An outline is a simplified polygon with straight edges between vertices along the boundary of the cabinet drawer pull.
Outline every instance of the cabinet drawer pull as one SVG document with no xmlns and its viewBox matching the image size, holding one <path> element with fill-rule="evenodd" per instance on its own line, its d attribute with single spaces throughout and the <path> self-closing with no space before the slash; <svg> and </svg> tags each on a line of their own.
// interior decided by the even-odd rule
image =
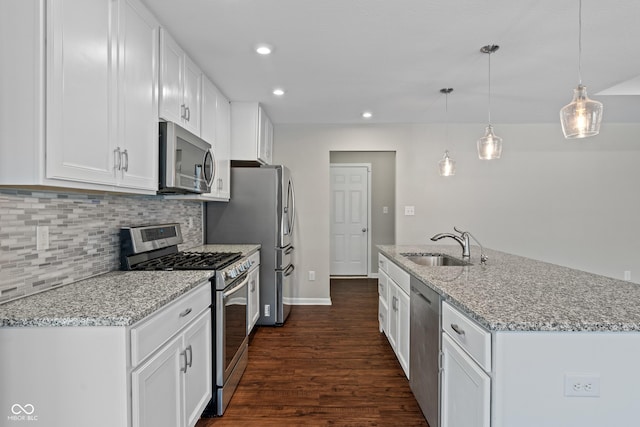
<svg viewBox="0 0 640 427">
<path fill-rule="evenodd" d="M 121 168 L 122 159 L 120 147 L 117 147 L 114 151 L 114 169 L 116 170 L 120 170 Z"/>
<path fill-rule="evenodd" d="M 186 120 L 186 106 L 185 104 L 181 104 L 180 109 L 181 107 L 181 118 Z"/>
<path fill-rule="evenodd" d="M 187 365 L 188 367 L 192 367 L 193 356 L 192 347 L 191 345 L 190 345 L 186 348 L 185 353 L 188 351 L 188 358 L 185 359 L 188 360 Z"/>
<path fill-rule="evenodd" d="M 129 158 L 127 149 L 125 149 L 122 153 L 124 160 L 123 162 L 124 164 L 122 168 L 125 172 L 128 172 L 129 162 Z"/>
<path fill-rule="evenodd" d="M 465 335 L 465 331 L 458 326 L 460 325 L 455 324 L 451 324 L 451 328 L 459 335 Z"/>
<path fill-rule="evenodd" d="M 191 313 L 192 309 L 193 308 L 187 308 L 187 309 L 179 314 L 180 317 L 184 317 Z"/>
<path fill-rule="evenodd" d="M 186 107 L 186 117 L 185 117 L 188 122 L 190 121 L 190 108 L 188 107 Z"/>
<path fill-rule="evenodd" d="M 180 368 L 181 372 L 186 373 L 188 368 L 187 356 L 186 354 L 187 350 L 186 349 L 179 354 L 184 357 L 184 368 Z"/>
</svg>

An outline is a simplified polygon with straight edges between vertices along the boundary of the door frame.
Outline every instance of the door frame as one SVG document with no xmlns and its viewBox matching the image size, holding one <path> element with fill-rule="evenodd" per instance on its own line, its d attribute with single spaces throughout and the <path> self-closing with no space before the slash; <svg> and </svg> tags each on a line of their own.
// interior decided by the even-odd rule
<svg viewBox="0 0 640 427">
<path fill-rule="evenodd" d="M 371 193 L 372 189 L 371 187 L 372 163 L 330 163 L 330 169 L 336 167 L 366 167 L 367 169 L 367 229 L 366 262 L 366 277 L 371 277 L 371 264 L 370 260 L 371 256 L 371 232 L 372 210 Z M 333 202 L 329 204 L 330 214 L 331 216 L 331 210 L 333 207 Z M 332 186 L 330 178 L 329 192 L 331 193 Z M 330 277 L 341 277 L 339 276 L 332 276 L 330 270 L 329 272 Z"/>
</svg>

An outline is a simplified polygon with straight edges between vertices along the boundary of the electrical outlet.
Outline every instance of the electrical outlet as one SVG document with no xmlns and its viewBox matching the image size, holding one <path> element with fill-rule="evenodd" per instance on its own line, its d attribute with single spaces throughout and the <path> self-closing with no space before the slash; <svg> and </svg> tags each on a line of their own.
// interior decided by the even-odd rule
<svg viewBox="0 0 640 427">
<path fill-rule="evenodd" d="M 631 271 L 624 271 L 624 280 L 630 281 L 631 279 Z"/>
<path fill-rule="evenodd" d="M 415 214 L 415 206 L 405 206 L 405 216 L 414 216 Z"/>
<path fill-rule="evenodd" d="M 36 226 L 36 246 L 37 250 L 45 250 L 49 249 L 49 226 Z"/>
<path fill-rule="evenodd" d="M 308 274 L 308 280 L 311 281 L 315 281 L 316 279 L 315 271 L 309 271 Z"/>
<path fill-rule="evenodd" d="M 264 316 L 266 317 L 270 317 L 270 305 L 266 304 L 264 306 Z"/>
<path fill-rule="evenodd" d="M 389 209 L 388 206 L 384 206 L 383 209 L 383 214 L 388 214 Z"/>
<path fill-rule="evenodd" d="M 570 397 L 600 397 L 600 376 L 596 374 L 565 374 L 564 389 L 564 395 Z"/>
</svg>

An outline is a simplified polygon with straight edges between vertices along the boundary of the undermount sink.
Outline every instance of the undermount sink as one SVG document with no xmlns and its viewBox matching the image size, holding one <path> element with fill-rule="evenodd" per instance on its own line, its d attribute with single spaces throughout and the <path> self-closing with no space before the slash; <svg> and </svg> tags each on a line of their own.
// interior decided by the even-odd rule
<svg viewBox="0 0 640 427">
<path fill-rule="evenodd" d="M 468 262 L 445 254 L 439 253 L 401 253 L 401 255 L 405 257 L 411 261 L 417 264 L 425 266 L 467 266 L 472 264 Z"/>
</svg>

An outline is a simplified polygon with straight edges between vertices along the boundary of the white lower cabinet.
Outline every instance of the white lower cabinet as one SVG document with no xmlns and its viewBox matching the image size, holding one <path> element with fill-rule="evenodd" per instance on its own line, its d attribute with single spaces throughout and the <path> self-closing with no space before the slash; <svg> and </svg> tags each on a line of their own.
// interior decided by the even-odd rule
<svg viewBox="0 0 640 427">
<path fill-rule="evenodd" d="M 379 255 L 380 259 L 379 282 L 379 315 L 380 327 L 385 333 L 407 378 L 409 378 L 410 334 L 410 318 L 409 275 L 393 263 L 388 261 L 383 255 Z"/>
<path fill-rule="evenodd" d="M 208 280 L 131 326 L 72 326 L 0 327 L 0 408 L 10 408 L 15 404 L 33 405 L 34 426 L 63 427 L 193 427 L 212 396 L 212 347 L 211 284 Z M 9 419 L 9 424 L 4 424 L 6 415 L 2 413 L 1 426 L 23 424 Z"/>
<path fill-rule="evenodd" d="M 252 264 L 251 270 L 249 271 L 248 276 L 249 282 L 248 287 L 247 328 L 247 334 L 252 331 L 260 316 L 260 279 L 259 274 L 260 268 L 260 253 L 256 252 L 249 259 Z"/>
<path fill-rule="evenodd" d="M 164 337 L 170 339 L 133 371 L 131 376 L 132 390 L 132 427 L 177 427 L 194 427 L 212 395 L 212 320 L 209 306 L 203 307 L 203 303 L 210 294 L 210 287 L 205 287 L 183 299 L 181 304 L 157 314 L 140 328 L 140 333 L 132 335 L 132 341 L 152 342 L 153 338 L 144 337 Z M 193 312 L 200 314 L 184 326 L 179 323 Z M 181 328 L 174 334 L 175 328 Z"/>
<path fill-rule="evenodd" d="M 182 392 L 181 388 L 182 376 L 181 340 L 176 338 L 162 348 L 163 349 L 132 373 L 132 426 L 137 427 L 147 426 L 170 427 L 183 425 Z"/>
<path fill-rule="evenodd" d="M 441 418 L 443 427 L 490 427 L 490 378 L 447 334 L 443 334 L 442 347 L 443 352 L 442 361 L 443 366 L 441 388 Z"/>
<path fill-rule="evenodd" d="M 442 329 L 441 413 L 442 427 L 489 427 L 491 422 L 491 379 L 487 372 L 491 370 L 491 344 L 490 333 L 484 330 L 457 310 L 444 301 L 442 313 Z"/>
</svg>

